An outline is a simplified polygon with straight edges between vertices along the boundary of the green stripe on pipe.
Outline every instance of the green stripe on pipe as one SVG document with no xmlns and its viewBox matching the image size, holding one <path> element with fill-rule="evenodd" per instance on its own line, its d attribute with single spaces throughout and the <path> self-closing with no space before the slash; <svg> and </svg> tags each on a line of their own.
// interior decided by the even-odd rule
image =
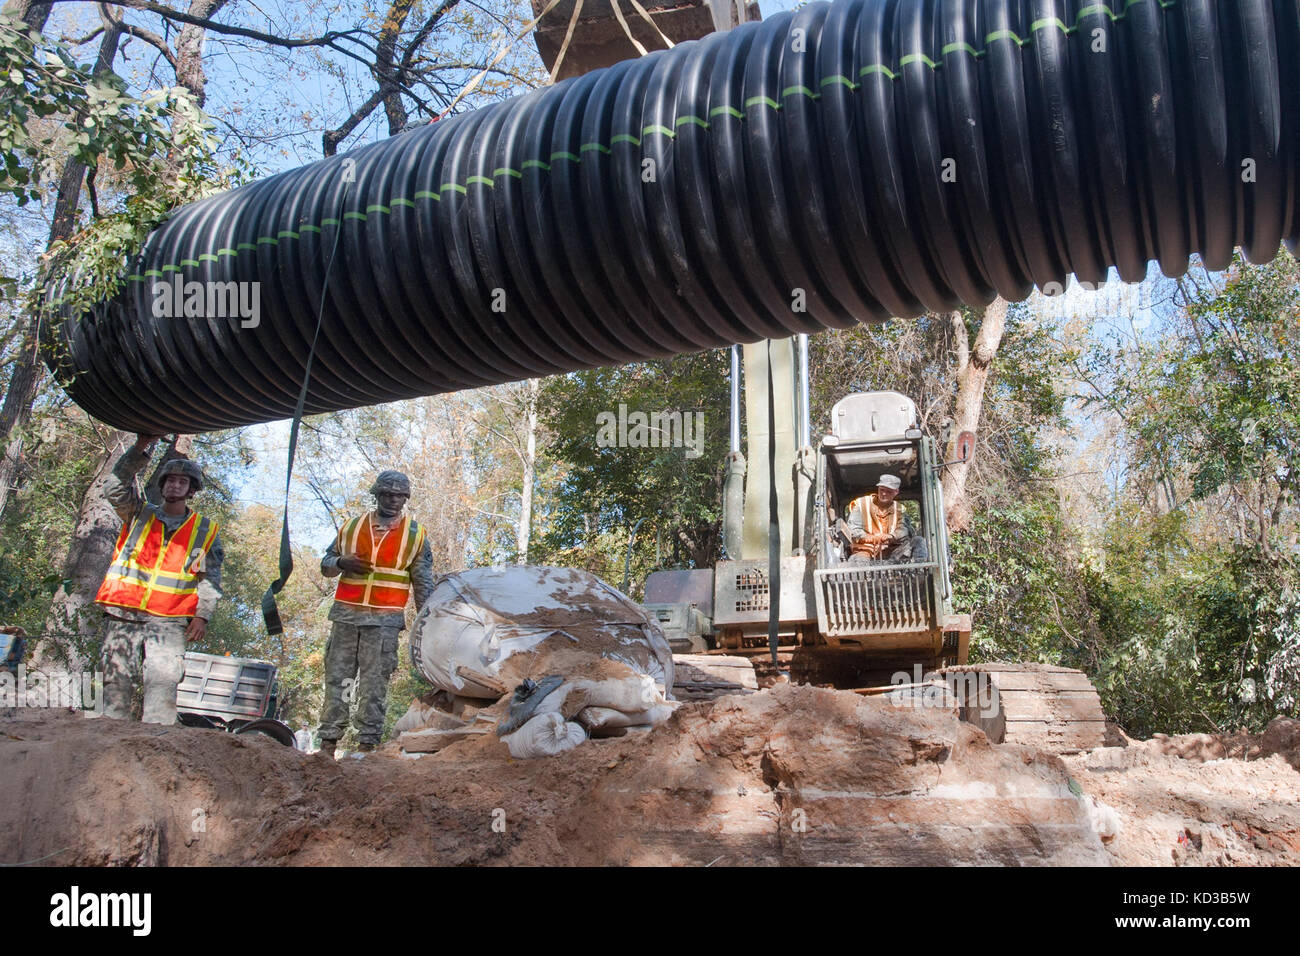
<svg viewBox="0 0 1300 956">
<path fill-rule="evenodd" d="M 965 51 L 977 59 L 981 58 L 985 55 L 984 51 L 976 49 L 968 43 L 949 43 L 942 48 L 941 57 L 945 57 L 951 53 Z"/>
<path fill-rule="evenodd" d="M 1034 21 L 1031 25 L 1031 32 L 1037 32 L 1044 29 L 1049 29 L 1054 26 L 1060 30 L 1062 34 L 1068 36 L 1074 31 L 1058 18 L 1047 18 Z"/>
<path fill-rule="evenodd" d="M 1015 42 L 1018 46 L 1022 47 L 1028 43 L 1028 40 L 1023 40 L 1013 31 L 1004 29 L 988 34 L 985 39 L 986 46 L 998 40 L 1005 39 L 1009 39 Z"/>
<path fill-rule="evenodd" d="M 857 90 L 858 84 L 854 83 L 850 78 L 837 74 L 821 79 L 819 86 L 824 87 L 834 84 L 842 85 L 847 87 L 851 90 Z"/>
<path fill-rule="evenodd" d="M 880 74 L 885 76 L 892 80 L 897 79 L 897 75 L 887 67 L 881 64 L 874 64 L 862 68 L 859 72 L 859 78 L 864 77 L 870 74 Z"/>
<path fill-rule="evenodd" d="M 900 60 L 899 65 L 900 70 L 904 67 L 914 62 L 922 62 L 933 70 L 938 68 L 938 64 L 922 53 L 914 53 L 903 56 Z"/>
</svg>

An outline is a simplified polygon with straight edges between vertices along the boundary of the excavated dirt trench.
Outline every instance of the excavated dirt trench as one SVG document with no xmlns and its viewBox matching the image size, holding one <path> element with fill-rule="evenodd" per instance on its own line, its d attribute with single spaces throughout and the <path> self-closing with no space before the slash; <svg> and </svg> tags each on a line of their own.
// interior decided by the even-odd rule
<svg viewBox="0 0 1300 956">
<path fill-rule="evenodd" d="M 1096 864 L 1158 861 L 1140 853 L 1118 854 L 1136 824 L 1103 846 L 1090 802 L 1069 785 L 1071 776 L 1125 813 L 1120 785 L 1083 763 L 1073 766 L 1024 748 L 990 745 L 981 732 L 941 710 L 899 709 L 885 701 L 811 687 L 782 685 L 753 695 L 684 705 L 667 724 L 648 732 L 588 743 L 558 757 L 516 762 L 494 737 L 467 740 L 416 760 L 389 752 L 335 762 L 300 754 L 265 738 L 234 737 L 217 731 L 143 725 L 60 712 L 17 709 L 0 713 L 0 863 L 205 865 L 210 864 L 933 864 Z M 1274 758 L 1241 765 L 1266 776 L 1274 794 L 1251 797 L 1264 808 L 1279 863 L 1300 834 L 1293 768 Z M 1230 816 L 1236 811 L 1225 802 L 1213 811 Z"/>
</svg>

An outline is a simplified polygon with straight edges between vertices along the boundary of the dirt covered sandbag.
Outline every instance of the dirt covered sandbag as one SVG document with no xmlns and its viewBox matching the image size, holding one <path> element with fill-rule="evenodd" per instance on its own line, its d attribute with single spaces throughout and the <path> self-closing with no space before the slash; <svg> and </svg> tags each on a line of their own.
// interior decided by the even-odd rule
<svg viewBox="0 0 1300 956">
<path fill-rule="evenodd" d="M 441 576 L 414 623 L 410 645 L 414 666 L 429 682 L 455 696 L 499 699 L 502 683 L 511 689 L 525 678 L 557 673 L 601 679 L 616 671 L 622 676 L 648 675 L 666 696 L 672 689 L 672 657 L 670 648 L 656 621 L 637 603 L 588 572 L 575 569 L 516 565 L 465 570 Z M 603 666 L 601 662 L 624 666 L 626 670 Z"/>
</svg>

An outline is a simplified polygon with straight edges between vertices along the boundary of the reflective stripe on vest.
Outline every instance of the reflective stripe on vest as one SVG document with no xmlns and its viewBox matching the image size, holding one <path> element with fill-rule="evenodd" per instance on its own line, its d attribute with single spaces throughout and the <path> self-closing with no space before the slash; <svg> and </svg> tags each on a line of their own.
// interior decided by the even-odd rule
<svg viewBox="0 0 1300 956">
<path fill-rule="evenodd" d="M 875 495 L 871 494 L 857 500 L 862 512 L 864 530 L 869 534 L 876 534 L 876 522 L 874 510 L 872 503 L 876 500 Z M 897 529 L 899 521 L 899 509 L 895 500 L 891 505 L 889 534 L 893 534 Z"/>
<path fill-rule="evenodd" d="M 133 609 L 164 617 L 192 617 L 198 610 L 198 577 L 217 534 L 217 522 L 193 512 L 169 539 L 165 534 L 165 527 L 152 508 L 145 508 L 119 535 L 113 559 L 95 600 L 101 605 Z"/>
<path fill-rule="evenodd" d="M 401 522 L 388 530 L 376 541 L 371 512 L 348 520 L 340 530 L 336 540 L 336 548 L 341 556 L 350 555 L 370 562 L 373 570 L 367 575 L 342 574 L 336 589 L 335 600 L 344 604 L 386 610 L 404 610 L 411 593 L 410 566 L 422 551 L 425 539 L 424 529 L 408 515 L 404 515 Z"/>
</svg>

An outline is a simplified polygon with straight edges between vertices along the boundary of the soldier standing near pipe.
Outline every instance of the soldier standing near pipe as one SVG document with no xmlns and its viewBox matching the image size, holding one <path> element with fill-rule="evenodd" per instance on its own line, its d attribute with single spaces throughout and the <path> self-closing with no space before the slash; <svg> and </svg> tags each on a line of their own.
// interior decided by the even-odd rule
<svg viewBox="0 0 1300 956">
<path fill-rule="evenodd" d="M 377 502 L 374 510 L 346 521 L 326 551 L 320 567 L 326 577 L 341 575 L 329 617 L 333 623 L 325 654 L 325 697 L 320 728 L 320 753 L 332 758 L 348 720 L 350 701 L 357 700 L 356 724 L 362 753 L 376 750 L 382 733 L 388 682 L 396 666 L 399 635 L 405 626 L 405 609 L 413 590 L 417 608 L 423 605 L 433 590 L 432 554 L 423 527 L 403 512 L 411 492 L 407 475 L 386 469 L 369 489 Z"/>
<path fill-rule="evenodd" d="M 196 462 L 178 458 L 166 462 L 158 472 L 161 506 L 146 500 L 135 478 L 148 462 L 156 437 L 140 435 L 115 465 L 105 487 L 105 496 L 124 522 L 110 567 L 95 599 L 109 619 L 103 649 L 105 715 L 122 719 L 130 719 L 137 672 L 143 659 L 143 722 L 166 724 L 176 723 L 176 690 L 184 674 L 184 655 L 187 642 L 201 639 L 218 600 L 223 552 L 216 521 L 190 509 L 187 502 L 203 487 L 203 474 Z"/>
</svg>

